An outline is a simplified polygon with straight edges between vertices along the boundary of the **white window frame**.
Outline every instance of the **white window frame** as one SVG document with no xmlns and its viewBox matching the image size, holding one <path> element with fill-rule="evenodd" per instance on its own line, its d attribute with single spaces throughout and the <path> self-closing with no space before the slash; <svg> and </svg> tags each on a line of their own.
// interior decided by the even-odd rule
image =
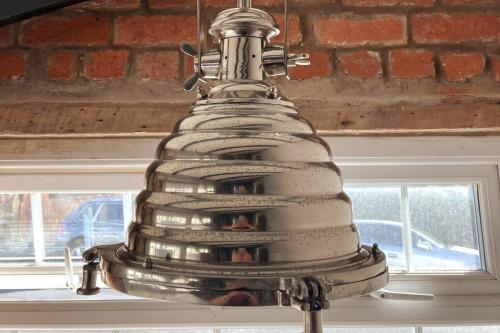
<svg viewBox="0 0 500 333">
<path fill-rule="evenodd" d="M 367 180 L 352 179 L 348 179 L 344 183 L 344 189 L 348 186 L 367 188 L 373 187 L 380 188 L 389 188 L 399 189 L 400 195 L 399 207 L 402 226 L 402 239 L 404 247 L 405 263 L 405 269 L 402 271 L 393 271 L 395 279 L 406 279 L 413 278 L 420 275 L 425 278 L 431 275 L 438 275 L 442 272 L 411 272 L 412 253 L 413 253 L 411 230 L 412 226 L 411 223 L 409 202 L 408 187 L 416 185 L 446 186 L 461 185 L 473 186 L 474 194 L 473 198 L 474 202 L 474 225 L 477 229 L 479 247 L 478 252 L 480 253 L 481 265 L 476 272 L 453 270 L 443 273 L 443 275 L 468 273 L 472 275 L 481 276 L 487 274 L 491 270 L 491 266 L 495 267 L 495 263 L 488 260 L 491 249 L 484 249 L 483 223 L 491 227 L 491 222 L 488 215 L 482 211 L 479 205 L 482 201 L 481 194 L 484 190 L 484 186 L 480 182 L 467 178 L 463 179 L 445 180 L 441 177 L 437 179 L 428 178 L 420 179 L 420 177 L 397 180 L 391 175 L 390 179 Z M 390 175 L 394 168 L 388 166 L 384 173 Z M 425 173 L 425 170 L 420 169 L 418 174 Z M 356 210 L 355 204 L 353 203 L 354 210 Z M 370 172 L 369 166 L 366 171 Z M 437 168 L 434 165 L 433 171 Z"/>
<path fill-rule="evenodd" d="M 498 167 L 489 165 L 464 165 L 460 166 L 452 165 L 419 165 L 418 168 L 411 166 L 370 166 L 352 166 L 348 168 L 340 166 L 345 170 L 350 170 L 344 173 L 345 183 L 351 185 L 371 185 L 392 184 L 397 185 L 406 184 L 410 185 L 427 184 L 443 185 L 466 184 L 478 185 L 478 195 L 481 205 L 479 214 L 481 223 L 481 238 L 484 248 L 486 271 L 468 272 L 462 273 L 458 272 L 440 273 L 399 273 L 391 276 L 391 282 L 388 288 L 395 290 L 422 293 L 431 293 L 437 295 L 454 295 L 458 289 L 463 295 L 468 294 L 472 295 L 496 293 L 500 294 L 500 275 L 498 258 L 500 258 L 499 247 L 495 247 L 494 233 L 500 233 L 499 223 L 493 223 L 493 221 L 500 221 L 500 215 L 497 207 L 493 210 L 488 203 L 489 197 L 498 197 Z"/>
<path fill-rule="evenodd" d="M 481 203 L 481 215 L 488 272 L 465 274 L 410 274 L 393 276 L 387 289 L 414 292 L 430 292 L 436 295 L 435 301 L 426 302 L 404 301 L 384 301 L 365 297 L 332 302 L 332 309 L 324 312 L 325 325 L 338 326 L 351 325 L 406 326 L 474 324 L 500 324 L 500 199 L 499 190 L 500 138 L 447 137 L 370 138 L 332 137 L 324 139 L 331 145 L 335 161 L 343 171 L 346 183 L 389 183 L 465 181 L 478 184 Z M 159 140 L 158 138 L 127 138 L 51 139 L 24 139 L 22 150 L 18 139 L 5 139 L 0 150 L 0 192 L 37 192 L 64 191 L 60 184 L 65 184 L 67 192 L 79 192 L 104 190 L 108 192 L 132 192 L 142 187 L 142 177 Z M 208 307 L 168 303 L 138 299 L 105 301 L 93 300 L 14 302 L 0 302 L 0 328 L 82 328 L 183 327 L 195 324 L 199 327 L 256 327 L 263 326 L 286 327 L 301 325 L 302 316 L 296 310 L 285 308 L 255 308 L 251 309 Z M 55 272 L 48 266 L 45 273 L 49 275 Z"/>
</svg>

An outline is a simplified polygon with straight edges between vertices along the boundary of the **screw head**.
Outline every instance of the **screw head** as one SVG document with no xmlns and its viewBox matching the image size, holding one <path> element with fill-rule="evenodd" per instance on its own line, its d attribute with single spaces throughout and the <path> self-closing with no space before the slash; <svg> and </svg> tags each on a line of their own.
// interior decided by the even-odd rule
<svg viewBox="0 0 500 333">
<path fill-rule="evenodd" d="M 143 267 L 147 269 L 152 269 L 153 267 L 152 259 L 149 257 L 148 256 L 143 264 Z"/>
<path fill-rule="evenodd" d="M 203 87 L 199 86 L 198 87 L 197 94 L 197 98 L 200 99 L 206 99 L 208 97 L 208 93 Z"/>
<path fill-rule="evenodd" d="M 278 96 L 278 91 L 276 87 L 274 86 L 270 86 L 266 91 L 266 97 L 270 99 L 276 99 Z"/>
</svg>

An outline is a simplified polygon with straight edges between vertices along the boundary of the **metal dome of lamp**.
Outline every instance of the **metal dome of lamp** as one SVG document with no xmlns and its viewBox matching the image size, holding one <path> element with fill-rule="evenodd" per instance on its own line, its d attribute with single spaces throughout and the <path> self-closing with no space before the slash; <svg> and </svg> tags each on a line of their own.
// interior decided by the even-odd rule
<svg viewBox="0 0 500 333">
<path fill-rule="evenodd" d="M 200 51 L 200 4 L 198 0 L 198 50 L 184 43 L 180 46 L 183 52 L 194 57 L 195 73 L 185 84 L 185 90 L 193 89 L 199 80 L 214 79 L 217 83 L 207 92 L 199 87 L 198 99 L 187 116 L 178 122 L 172 134 L 160 143 L 155 159 L 146 172 L 147 186 L 136 199 L 136 219 L 129 225 L 126 243 L 94 247 L 84 253 L 83 286 L 77 291 L 81 294 L 97 293 L 96 280 L 99 269 L 104 283 L 119 291 L 136 296 L 207 305 L 234 306 L 293 306 L 305 312 L 305 332 L 322 332 L 321 310 L 328 308 L 329 301 L 372 293 L 388 284 L 388 272 L 384 253 L 375 246 L 362 246 L 353 220 L 351 201 L 343 191 L 340 171 L 334 163 L 328 145 L 316 135 L 310 124 L 299 116 L 294 104 L 282 96 L 274 85 L 265 79 L 271 76 L 287 76 L 289 67 L 308 64 L 308 55 L 288 54 L 287 37 L 284 46 L 269 45 L 269 40 L 280 32 L 272 16 L 251 6 L 251 1 L 239 0 L 236 8 L 221 11 L 214 20 L 208 32 L 220 42 L 220 49 Z"/>
</svg>

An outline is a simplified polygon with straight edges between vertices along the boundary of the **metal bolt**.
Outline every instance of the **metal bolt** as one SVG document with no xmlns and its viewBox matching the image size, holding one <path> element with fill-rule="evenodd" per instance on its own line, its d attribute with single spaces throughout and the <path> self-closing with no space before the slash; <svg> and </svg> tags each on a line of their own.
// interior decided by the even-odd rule
<svg viewBox="0 0 500 333">
<path fill-rule="evenodd" d="M 208 97 L 208 93 L 203 87 L 199 86 L 198 87 L 197 94 L 197 98 L 200 99 L 206 99 Z"/>
<path fill-rule="evenodd" d="M 330 307 L 330 302 L 328 300 L 324 300 L 320 302 L 320 308 L 326 310 L 328 310 Z"/>
<path fill-rule="evenodd" d="M 97 260 L 99 256 L 97 247 L 93 247 L 89 249 L 88 249 L 83 253 L 82 257 L 85 262 L 90 263 L 91 263 Z"/>
<path fill-rule="evenodd" d="M 266 97 L 270 99 L 273 99 L 277 98 L 278 94 L 278 91 L 276 87 L 274 86 L 272 86 L 268 88 L 266 92 Z"/>
<path fill-rule="evenodd" d="M 151 258 L 149 257 L 147 257 L 143 265 L 143 267 L 147 269 L 151 269 L 153 268 L 153 264 Z"/>
</svg>

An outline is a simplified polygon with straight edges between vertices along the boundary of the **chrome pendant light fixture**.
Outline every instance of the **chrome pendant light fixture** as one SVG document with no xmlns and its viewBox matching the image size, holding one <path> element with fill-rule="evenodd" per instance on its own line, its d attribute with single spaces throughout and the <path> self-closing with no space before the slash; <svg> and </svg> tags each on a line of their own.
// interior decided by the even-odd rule
<svg viewBox="0 0 500 333">
<path fill-rule="evenodd" d="M 280 32 L 273 17 L 264 11 L 252 7 L 250 0 L 239 0 L 236 8 L 221 11 L 212 23 L 208 32 L 220 42 L 220 49 L 202 51 L 200 43 L 200 4 L 198 0 L 198 49 L 182 43 L 181 51 L 194 57 L 196 72 L 185 84 L 185 90 L 193 89 L 200 80 L 213 79 L 216 83 L 208 92 L 199 87 L 198 99 L 187 116 L 178 122 L 172 134 L 160 143 L 155 159 L 146 172 L 147 187 L 137 196 L 135 220 L 129 225 L 126 243 L 94 247 L 84 253 L 83 286 L 77 291 L 81 294 L 97 293 L 96 281 L 99 270 L 105 284 L 116 290 L 136 296 L 212 306 L 293 306 L 305 313 L 305 332 L 322 332 L 321 310 L 328 308 L 329 301 L 371 293 L 387 285 L 388 277 L 385 256 L 376 246 L 362 246 L 353 219 L 350 198 L 343 192 L 340 171 L 334 163 L 328 145 L 316 135 L 310 124 L 299 116 L 295 105 L 280 94 L 277 88 L 265 79 L 274 76 L 287 76 L 289 67 L 308 64 L 308 55 L 288 54 L 286 27 L 284 46 L 269 45 L 269 41 Z"/>
</svg>

